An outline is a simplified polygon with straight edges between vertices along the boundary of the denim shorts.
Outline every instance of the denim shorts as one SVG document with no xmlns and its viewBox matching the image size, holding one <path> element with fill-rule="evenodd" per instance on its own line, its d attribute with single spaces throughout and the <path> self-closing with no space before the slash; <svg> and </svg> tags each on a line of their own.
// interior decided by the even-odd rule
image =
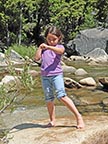
<svg viewBox="0 0 108 144">
<path fill-rule="evenodd" d="M 61 73 L 60 75 L 50 76 L 43 76 L 41 77 L 42 81 L 42 85 L 45 97 L 45 99 L 48 103 L 48 101 L 53 101 L 55 99 L 55 95 L 59 100 L 61 97 L 67 96 L 66 95 L 64 84 L 63 76 Z"/>
</svg>

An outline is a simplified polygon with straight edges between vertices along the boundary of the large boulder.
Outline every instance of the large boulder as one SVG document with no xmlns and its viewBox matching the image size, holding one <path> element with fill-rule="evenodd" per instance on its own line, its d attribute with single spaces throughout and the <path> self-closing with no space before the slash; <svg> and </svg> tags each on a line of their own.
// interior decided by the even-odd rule
<svg viewBox="0 0 108 144">
<path fill-rule="evenodd" d="M 8 121 L 11 122 L 13 126 L 10 131 L 6 136 L 5 139 L 5 143 L 12 144 L 56 144 L 107 144 L 108 140 L 108 116 L 102 116 L 96 115 L 84 116 L 84 119 L 86 127 L 84 130 L 77 130 L 76 127 L 76 123 L 74 118 L 72 115 L 71 117 L 68 115 L 69 113 L 65 110 L 65 117 L 57 118 L 57 123 L 56 127 L 50 128 L 44 128 L 44 125 L 47 124 L 48 119 L 36 120 L 31 120 L 30 122 L 30 115 L 36 115 L 36 111 L 32 111 L 27 114 L 27 112 L 25 111 L 19 113 L 11 114 L 11 117 L 14 116 L 14 121 Z M 19 125 L 18 122 L 15 126 L 15 119 L 17 119 L 17 123 L 19 120 Z M 24 120 L 24 116 L 28 117 L 26 118 L 28 119 Z M 64 112 L 64 111 L 62 111 L 62 115 Z M 40 115 L 42 112 L 41 110 Z M 67 115 L 66 112 L 68 113 Z"/>
<path fill-rule="evenodd" d="M 72 53 L 73 49 L 75 51 L 79 54 L 81 55 L 85 55 L 93 50 L 98 47 L 101 48 L 106 51 L 107 54 L 108 52 L 108 29 L 96 28 L 92 28 L 94 29 L 89 29 L 81 31 L 80 32 L 76 37 L 74 40 L 69 41 L 69 43 L 67 45 L 69 50 L 70 49 Z"/>
<path fill-rule="evenodd" d="M 95 48 L 95 49 L 88 53 L 86 56 L 95 58 L 104 57 L 107 59 L 108 59 L 108 54 L 105 52 L 106 51 L 100 48 Z"/>
</svg>

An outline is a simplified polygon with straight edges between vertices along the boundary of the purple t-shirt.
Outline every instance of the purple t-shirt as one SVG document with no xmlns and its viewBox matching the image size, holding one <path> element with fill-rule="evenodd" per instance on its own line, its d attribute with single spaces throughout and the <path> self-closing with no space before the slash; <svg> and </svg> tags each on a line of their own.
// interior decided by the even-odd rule
<svg viewBox="0 0 108 144">
<path fill-rule="evenodd" d="M 58 54 L 51 50 L 47 49 L 45 50 L 43 50 L 42 53 L 42 58 L 41 71 L 41 75 L 44 76 L 51 76 L 61 74 L 63 73 L 61 66 L 61 61 L 60 63 L 61 59 L 61 54 Z M 64 48 L 64 46 L 62 45 L 56 45 L 56 47 L 60 48 Z"/>
</svg>

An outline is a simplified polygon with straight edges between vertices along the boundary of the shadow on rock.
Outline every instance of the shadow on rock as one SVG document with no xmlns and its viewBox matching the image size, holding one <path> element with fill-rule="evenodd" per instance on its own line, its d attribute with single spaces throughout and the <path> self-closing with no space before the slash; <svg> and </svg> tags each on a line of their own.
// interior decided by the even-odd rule
<svg viewBox="0 0 108 144">
<path fill-rule="evenodd" d="M 28 123 L 24 123 L 19 125 L 18 125 L 12 128 L 13 129 L 21 130 L 25 129 L 34 128 L 44 128 L 44 125 L 38 124 Z"/>
</svg>

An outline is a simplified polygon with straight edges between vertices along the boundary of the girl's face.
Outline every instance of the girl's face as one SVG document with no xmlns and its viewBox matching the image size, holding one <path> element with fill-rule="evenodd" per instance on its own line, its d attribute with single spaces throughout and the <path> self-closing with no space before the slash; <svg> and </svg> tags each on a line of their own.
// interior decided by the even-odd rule
<svg viewBox="0 0 108 144">
<path fill-rule="evenodd" d="M 60 39 L 61 38 L 56 36 L 56 35 L 49 33 L 46 38 L 48 45 L 54 46 L 58 44 Z"/>
</svg>

